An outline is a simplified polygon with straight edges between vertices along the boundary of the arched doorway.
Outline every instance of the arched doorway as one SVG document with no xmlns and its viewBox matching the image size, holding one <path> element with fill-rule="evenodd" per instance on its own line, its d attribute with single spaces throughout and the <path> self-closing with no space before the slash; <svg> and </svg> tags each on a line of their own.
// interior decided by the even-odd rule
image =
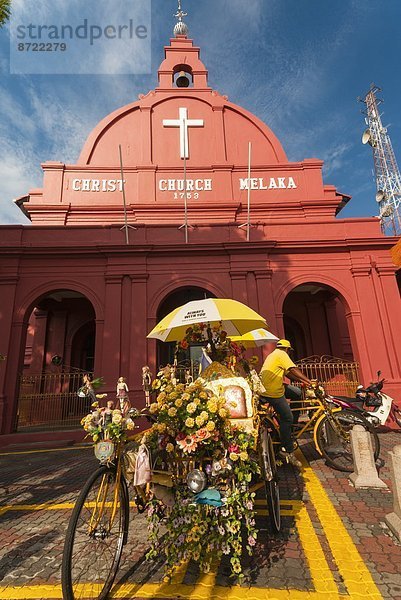
<svg viewBox="0 0 401 600">
<path fill-rule="evenodd" d="M 86 372 L 94 372 L 95 336 L 95 323 L 93 319 L 80 327 L 73 337 L 71 347 L 71 365 L 74 367 Z"/>
<path fill-rule="evenodd" d="M 343 297 L 333 288 L 319 283 L 309 282 L 294 288 L 286 297 L 283 306 L 285 336 L 290 340 L 294 348 L 295 361 L 309 356 L 316 355 L 321 356 L 326 355 L 341 358 L 347 361 L 353 361 L 354 359 L 345 311 Z"/>
<path fill-rule="evenodd" d="M 95 311 L 90 301 L 82 294 L 73 290 L 62 289 L 49 292 L 37 299 L 33 304 L 34 308 L 29 310 L 27 316 L 27 328 L 25 348 L 21 369 L 16 423 L 19 431 L 36 429 L 40 430 L 76 427 L 88 408 L 77 395 L 77 390 L 82 384 L 82 372 L 93 370 L 95 341 Z"/>
<path fill-rule="evenodd" d="M 157 312 L 157 323 L 173 310 L 178 307 L 191 301 L 200 300 L 207 298 L 213 298 L 216 296 L 206 289 L 195 286 L 188 286 L 177 289 L 166 297 L 160 305 Z M 173 364 L 175 356 L 176 343 L 171 343 L 157 342 L 157 366 L 162 365 Z M 186 352 L 182 352 L 178 358 L 180 362 L 187 360 L 197 360 L 197 349 L 191 349 Z"/>
</svg>

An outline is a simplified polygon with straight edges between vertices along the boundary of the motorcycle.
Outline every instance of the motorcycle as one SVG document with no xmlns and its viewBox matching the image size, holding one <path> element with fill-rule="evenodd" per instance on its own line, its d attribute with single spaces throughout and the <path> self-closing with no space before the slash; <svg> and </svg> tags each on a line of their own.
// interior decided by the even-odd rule
<svg viewBox="0 0 401 600">
<path fill-rule="evenodd" d="M 376 428 L 384 426 L 389 418 L 401 428 L 401 409 L 395 405 L 393 398 L 383 393 L 382 391 L 385 379 L 380 379 L 381 371 L 377 372 L 378 381 L 369 385 L 368 387 L 358 386 L 356 391 L 355 398 L 340 396 L 330 396 L 331 400 L 340 407 L 345 409 L 348 408 L 361 412 L 372 424 Z"/>
</svg>

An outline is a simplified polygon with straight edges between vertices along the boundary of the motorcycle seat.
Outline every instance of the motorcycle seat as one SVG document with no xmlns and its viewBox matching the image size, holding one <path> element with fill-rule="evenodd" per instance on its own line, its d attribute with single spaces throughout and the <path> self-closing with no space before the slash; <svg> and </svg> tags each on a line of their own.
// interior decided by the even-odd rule
<svg viewBox="0 0 401 600">
<path fill-rule="evenodd" d="M 363 408 L 364 403 L 363 400 L 356 399 L 355 397 L 339 396 L 336 395 L 335 398 L 339 398 L 338 399 L 348 403 L 351 403 L 356 406 L 360 408 Z"/>
</svg>

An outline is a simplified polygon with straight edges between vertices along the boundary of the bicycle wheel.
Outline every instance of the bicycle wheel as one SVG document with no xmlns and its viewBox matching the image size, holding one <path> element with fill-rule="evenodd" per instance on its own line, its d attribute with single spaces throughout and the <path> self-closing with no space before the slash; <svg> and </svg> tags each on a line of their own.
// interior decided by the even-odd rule
<svg viewBox="0 0 401 600">
<path fill-rule="evenodd" d="M 397 424 L 401 429 L 401 412 L 398 408 L 394 408 L 393 411 L 394 420 L 395 420 Z"/>
<path fill-rule="evenodd" d="M 269 514 L 269 520 L 270 528 L 273 532 L 278 533 L 281 527 L 281 522 L 280 505 L 278 476 L 274 450 L 271 436 L 266 427 L 262 425 L 260 435 L 260 458 L 261 472 L 264 484 L 268 510 Z"/>
<path fill-rule="evenodd" d="M 348 409 L 345 409 L 327 416 L 319 422 L 316 432 L 316 439 L 318 448 L 325 459 L 330 466 L 338 470 L 345 472 L 353 472 L 354 466 L 350 439 L 350 432 L 354 425 L 362 425 L 371 435 L 372 445 L 375 461 L 378 457 L 380 452 L 380 443 L 377 434 L 372 426 L 363 415 Z"/>
<path fill-rule="evenodd" d="M 129 514 L 128 492 L 125 481 L 122 477 L 118 478 L 115 467 L 100 466 L 87 481 L 76 502 L 70 520 L 64 545 L 62 565 L 62 590 L 64 600 L 76 600 L 80 598 L 105 600 L 112 586 L 120 563 L 123 546 L 126 540 Z"/>
</svg>

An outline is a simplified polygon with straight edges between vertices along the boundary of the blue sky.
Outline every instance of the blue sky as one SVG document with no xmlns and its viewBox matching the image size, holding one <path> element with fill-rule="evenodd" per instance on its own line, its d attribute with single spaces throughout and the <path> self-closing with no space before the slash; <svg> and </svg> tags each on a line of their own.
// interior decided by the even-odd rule
<svg viewBox="0 0 401 600">
<path fill-rule="evenodd" d="M 366 94 L 372 81 L 383 89 L 383 124 L 388 126 L 395 154 L 401 165 L 401 116 L 399 99 L 401 94 L 401 1 L 395 0 L 183 0 L 183 7 L 189 14 L 186 19 L 192 39 L 201 47 L 201 57 L 209 71 L 209 84 L 265 121 L 281 141 L 289 159 L 295 161 L 316 157 L 325 160 L 324 181 L 353 196 L 341 217 L 377 215 L 371 147 L 362 146 L 360 141 L 364 123 L 356 97 Z M 10 75 L 9 27 L 0 29 L 0 223 L 27 223 L 26 219 L 11 200 L 42 184 L 41 162 L 53 160 L 74 163 L 86 138 L 97 122 L 110 112 L 137 99 L 139 93 L 145 93 L 156 86 L 158 67 L 163 57 L 163 46 L 168 43 L 175 21 L 176 0 L 152 0 L 152 73 L 148 75 L 113 75 L 113 64 L 118 64 L 118 54 L 109 63 L 110 75 Z M 128 14 L 136 0 L 124 2 Z"/>
</svg>

